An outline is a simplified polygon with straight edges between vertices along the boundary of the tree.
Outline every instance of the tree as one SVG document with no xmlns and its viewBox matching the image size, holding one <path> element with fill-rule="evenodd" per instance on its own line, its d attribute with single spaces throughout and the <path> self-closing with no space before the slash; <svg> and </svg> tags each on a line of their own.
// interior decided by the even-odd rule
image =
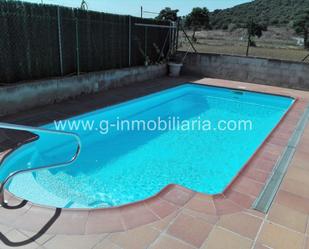
<svg viewBox="0 0 309 249">
<path fill-rule="evenodd" d="M 252 19 L 250 19 L 247 24 L 246 27 L 247 28 L 248 42 L 246 54 L 247 57 L 249 53 L 249 48 L 252 46 L 256 46 L 255 42 L 254 42 L 253 38 L 256 37 L 260 38 L 263 34 L 263 31 L 267 31 L 267 27 L 265 24 L 261 24 L 257 23 Z"/>
<path fill-rule="evenodd" d="M 86 1 L 84 0 L 82 0 L 81 5 L 80 9 L 81 8 L 83 10 L 87 10 L 88 9 L 88 5 Z"/>
<path fill-rule="evenodd" d="M 195 43 L 197 40 L 195 34 L 198 29 L 209 29 L 210 27 L 209 16 L 209 12 L 207 8 L 206 7 L 202 8 L 196 7 L 197 8 L 193 8 L 190 14 L 188 14 L 185 20 L 185 25 L 188 27 L 193 29 L 192 39 Z"/>
<path fill-rule="evenodd" d="M 173 10 L 169 7 L 165 7 L 167 8 L 161 10 L 159 14 L 156 18 L 158 20 L 164 20 L 177 21 L 177 13 L 180 11 L 177 9 Z"/>
<path fill-rule="evenodd" d="M 297 16 L 294 22 L 293 26 L 297 34 L 303 35 L 304 39 L 304 47 L 305 49 L 309 49 L 309 9 L 307 9 Z"/>
</svg>

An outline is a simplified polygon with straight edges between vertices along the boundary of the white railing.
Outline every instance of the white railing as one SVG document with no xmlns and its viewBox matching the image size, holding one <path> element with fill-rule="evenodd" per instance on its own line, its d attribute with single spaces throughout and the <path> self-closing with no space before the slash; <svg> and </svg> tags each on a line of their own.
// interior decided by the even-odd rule
<svg viewBox="0 0 309 249">
<path fill-rule="evenodd" d="M 75 139 L 77 143 L 77 147 L 74 155 L 68 161 L 64 162 L 41 166 L 36 167 L 32 168 L 27 168 L 14 171 L 9 173 L 0 184 L 0 206 L 4 206 L 2 205 L 5 204 L 5 199 L 4 195 L 5 189 L 6 184 L 10 181 L 16 176 L 18 175 L 42 170 L 59 168 L 71 165 L 77 158 L 79 156 L 81 149 L 81 140 L 77 134 L 61 131 L 47 130 L 49 129 L 31 127 L 27 126 L 17 125 L 5 123 L 0 123 L 0 129 L 6 129 L 18 131 L 23 131 L 32 133 L 40 137 L 40 134 L 50 134 L 54 135 L 57 134 L 63 136 L 70 136 Z M 1 161 L 0 163 L 0 173 L 1 171 Z M 36 140 L 30 141 L 30 143 L 36 141 Z M 5 160 L 5 157 L 2 162 L 2 164 Z M 8 158 L 11 155 L 7 155 Z"/>
</svg>

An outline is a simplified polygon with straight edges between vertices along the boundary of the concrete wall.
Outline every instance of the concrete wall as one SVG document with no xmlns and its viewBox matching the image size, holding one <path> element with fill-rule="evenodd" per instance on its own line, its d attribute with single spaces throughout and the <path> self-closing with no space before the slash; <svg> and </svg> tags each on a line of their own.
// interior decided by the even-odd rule
<svg viewBox="0 0 309 249">
<path fill-rule="evenodd" d="M 292 88 L 296 89 L 309 90 L 309 64 L 297 62 L 260 58 L 215 54 L 189 53 L 186 58 L 183 69 L 184 73 L 197 75 L 207 77 L 247 82 L 270 85 Z M 184 52 L 179 52 L 178 56 L 184 56 Z"/>
<path fill-rule="evenodd" d="M 100 91 L 111 88 L 160 77 L 166 75 L 167 71 L 166 65 L 153 65 L 155 66 L 141 67 L 135 67 L 116 70 L 112 70 L 89 73 L 77 76 L 58 78 L 25 83 L 12 86 L 0 87 L 0 116 L 2 116 L 35 107 L 50 104 L 73 97 L 84 94 L 94 93 Z"/>
</svg>

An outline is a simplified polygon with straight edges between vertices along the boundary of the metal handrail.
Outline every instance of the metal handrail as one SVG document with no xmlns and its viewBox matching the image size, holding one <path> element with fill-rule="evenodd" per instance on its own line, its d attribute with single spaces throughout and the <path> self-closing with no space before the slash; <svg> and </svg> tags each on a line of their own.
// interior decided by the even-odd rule
<svg viewBox="0 0 309 249">
<path fill-rule="evenodd" d="M 36 133 L 40 131 L 43 132 L 57 134 L 63 135 L 67 135 L 71 136 L 75 138 L 78 144 L 77 149 L 74 155 L 69 161 L 61 163 L 57 163 L 45 166 L 38 167 L 30 169 L 25 169 L 16 171 L 9 174 L 1 184 L 0 182 L 0 207 L 1 205 L 2 207 L 5 202 L 4 197 L 4 192 L 6 184 L 16 176 L 20 174 L 22 174 L 37 171 L 48 169 L 53 169 L 68 166 L 75 161 L 78 157 L 80 153 L 81 149 L 81 142 L 80 138 L 77 134 L 63 131 L 58 131 L 41 128 L 38 128 L 20 125 L 15 125 L 11 124 L 3 123 L 0 122 L 0 128 L 14 130 L 31 132 L 37 135 Z"/>
</svg>

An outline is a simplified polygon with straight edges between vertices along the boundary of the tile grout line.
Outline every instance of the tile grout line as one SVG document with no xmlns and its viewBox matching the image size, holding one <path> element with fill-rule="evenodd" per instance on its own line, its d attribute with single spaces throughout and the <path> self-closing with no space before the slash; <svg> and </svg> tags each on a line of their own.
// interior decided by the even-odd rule
<svg viewBox="0 0 309 249">
<path fill-rule="evenodd" d="M 293 158 L 297 146 L 304 131 L 304 129 L 308 121 L 309 113 L 309 107 L 308 103 L 302 115 L 296 126 L 293 133 L 278 160 L 273 171 L 271 173 L 262 191 L 255 201 L 252 205 L 253 209 L 266 213 L 269 209 L 280 187 L 282 181 Z"/>
<path fill-rule="evenodd" d="M 184 208 L 183 213 L 184 214 L 193 218 L 198 218 L 202 220 L 211 225 L 212 225 L 216 224 L 219 219 L 214 223 L 209 222 L 204 216 L 205 215 L 211 215 L 213 214 L 204 214 L 198 211 L 193 210 L 188 208 Z M 218 217 L 219 216 L 215 215 L 214 216 Z"/>
<path fill-rule="evenodd" d="M 307 215 L 307 221 L 304 240 L 303 247 L 303 249 L 306 249 L 307 244 L 307 242 L 309 247 L 309 215 Z"/>
<path fill-rule="evenodd" d="M 249 177 L 245 175 L 240 174 L 242 175 L 240 177 L 246 178 L 247 181 L 251 181 L 251 182 L 263 185 L 265 182 L 261 182 L 255 179 Z M 256 169 L 253 167 L 252 167 L 252 168 Z M 258 170 L 257 168 L 256 170 Z M 266 172 L 265 170 L 264 172 Z"/>
<path fill-rule="evenodd" d="M 273 221 L 269 220 L 268 220 L 270 224 L 273 224 L 279 227 L 289 231 L 292 232 L 296 233 L 300 235 L 305 235 L 305 233 L 303 233 L 288 227 Z"/>
<path fill-rule="evenodd" d="M 254 210 L 252 209 L 246 209 L 244 212 L 243 210 L 244 213 L 250 216 L 261 219 L 262 220 L 263 220 L 265 216 L 259 216 L 249 212 L 250 211 L 246 211 L 249 210 Z"/>
<path fill-rule="evenodd" d="M 106 240 L 107 240 L 112 244 L 118 248 L 121 249 L 123 248 L 121 247 L 113 242 L 113 241 L 109 240 L 109 239 L 112 235 L 114 233 L 108 233 L 104 238 L 99 241 L 97 241 L 99 242 L 95 244 L 91 249 L 95 249 L 96 245 L 97 246 L 102 242 Z"/>
<path fill-rule="evenodd" d="M 159 215 L 154 212 L 146 203 L 143 203 L 144 206 L 146 210 L 150 211 L 150 213 L 151 213 L 159 220 L 157 220 L 153 222 L 160 221 L 163 219 L 159 216 Z M 165 218 L 164 216 L 163 220 L 164 218 Z"/>
<path fill-rule="evenodd" d="M 32 241 L 40 246 L 43 246 L 48 242 L 56 237 L 56 234 L 51 234 L 50 233 L 51 237 L 45 241 L 41 244 L 42 243 L 37 242 L 37 240 L 34 240 Z M 30 239 L 31 237 L 28 236 L 28 235 L 23 232 L 23 230 L 15 229 Z M 29 230 L 28 232 L 30 232 Z"/>
<path fill-rule="evenodd" d="M 256 244 L 258 238 L 261 232 L 262 228 L 266 222 L 268 222 L 282 228 L 291 232 L 292 232 L 296 233 L 300 235 L 304 235 L 304 239 L 305 238 L 309 235 L 306 234 L 307 228 L 308 230 L 309 220 L 309 215 L 307 218 L 307 227 L 305 233 L 300 232 L 296 230 L 290 228 L 275 222 L 268 220 L 269 213 L 267 213 L 262 222 L 259 230 L 254 241 L 254 244 L 251 249 L 254 249 L 254 247 Z"/>
<path fill-rule="evenodd" d="M 220 221 L 220 217 L 213 226 L 212 230 L 210 231 L 209 235 L 212 233 L 215 228 L 221 229 L 225 231 L 229 232 L 239 237 L 253 242 L 253 239 L 251 239 L 240 234 L 228 229 L 228 228 L 223 227 L 219 225 L 218 224 L 219 219 Z M 205 247 L 207 244 L 207 242 L 209 238 L 209 236 L 205 239 L 205 240 L 200 248 L 203 247 Z"/>
<path fill-rule="evenodd" d="M 84 235 L 86 235 L 87 226 L 90 215 L 90 211 L 88 211 L 87 214 L 87 218 L 85 223 L 83 224 L 84 228 Z"/>
<path fill-rule="evenodd" d="M 257 242 L 259 236 L 260 236 L 262 229 L 268 218 L 269 213 L 267 213 L 265 217 L 264 217 L 259 229 L 259 230 L 256 236 L 253 244 L 251 248 L 251 249 L 255 249 L 254 248 Z M 307 108 L 305 110 L 303 115 L 305 115 L 305 113 L 307 110 L 307 109 L 309 106 L 307 106 Z M 298 128 L 299 127 L 296 127 L 294 132 L 296 132 Z M 307 121 L 308 117 L 304 119 L 306 120 L 304 121 Z M 297 142 L 298 143 L 300 138 L 299 138 Z M 298 121 L 301 122 L 302 122 L 302 120 Z M 308 220 L 307 218 L 307 222 L 308 224 Z M 287 227 L 281 226 L 285 228 Z M 271 206 L 273 203 L 272 201 Z M 293 133 L 292 137 L 294 135 Z M 293 229 L 292 231 L 294 231 Z"/>
<path fill-rule="evenodd" d="M 207 244 L 210 236 L 211 236 L 211 234 L 213 231 L 217 226 L 217 221 L 216 224 L 213 225 L 212 229 L 209 234 L 207 238 L 204 240 L 202 244 L 199 248 L 207 248 Z"/>
<path fill-rule="evenodd" d="M 175 240 L 183 244 L 190 246 L 192 248 L 197 248 L 197 247 L 191 244 L 176 237 L 175 237 L 172 235 L 166 233 L 162 236 L 165 236 Z"/>
<path fill-rule="evenodd" d="M 162 230 L 160 230 L 160 233 L 158 237 L 148 246 L 148 248 L 152 246 L 157 241 L 161 235 L 165 235 L 167 230 L 168 230 L 168 229 L 172 224 L 177 219 L 181 212 L 182 208 L 179 209 L 174 212 L 178 212 L 177 213 L 173 219 L 171 219 L 171 220 L 166 227 Z M 151 226 L 152 224 L 153 223 L 149 224 Z M 157 228 L 156 230 L 158 230 Z"/>
<path fill-rule="evenodd" d="M 258 231 L 254 240 L 253 239 L 253 243 L 251 249 L 254 249 L 256 245 L 258 239 L 261 233 L 265 223 L 266 223 L 266 222 L 268 218 L 269 213 L 267 213 L 263 219 Z"/>
<path fill-rule="evenodd" d="M 189 245 L 194 248 L 196 248 L 196 247 L 192 245 L 187 242 L 180 239 L 174 236 L 167 233 L 167 231 L 172 225 L 175 221 L 182 213 L 183 209 L 184 211 L 184 206 L 182 206 L 182 207 L 175 211 L 175 212 L 179 212 L 176 215 L 169 223 L 166 227 L 166 228 L 162 230 L 158 237 L 146 248 L 148 248 L 152 247 L 159 239 L 162 236 L 172 237 L 172 238 L 185 244 Z M 191 200 L 193 197 L 190 199 Z M 192 215 L 191 217 L 193 217 Z"/>
<path fill-rule="evenodd" d="M 253 244 L 253 239 L 247 237 L 233 231 L 219 225 L 218 226 L 218 221 L 219 221 L 221 216 L 219 216 L 219 217 L 215 224 L 213 224 L 213 227 L 210 233 L 216 228 L 217 228 L 230 232 L 235 235 L 244 239 L 252 241 Z M 247 208 L 235 213 L 242 213 L 240 212 L 246 213 L 251 216 L 263 220 L 261 217 L 257 216 L 254 215 L 246 212 Z M 207 242 L 209 238 L 209 236 L 208 236 L 203 243 L 201 247 L 207 245 Z M 238 206 L 239 208 L 240 206 L 238 204 L 231 200 L 229 200 Z M 228 199 L 225 195 L 223 196 L 227 199 Z M 262 226 L 262 223 L 261 224 Z"/>
<path fill-rule="evenodd" d="M 250 238 L 240 234 L 236 232 L 224 227 L 220 225 L 216 225 L 217 228 L 230 232 L 235 235 L 237 235 L 237 236 L 247 240 L 249 240 L 253 242 L 253 239 Z"/>
<path fill-rule="evenodd" d="M 309 227 L 309 217 L 307 214 L 307 222 L 306 226 L 304 239 L 303 244 L 303 249 L 306 249 L 307 243 L 307 242 L 309 243 L 309 234 L 308 236 L 309 229 L 308 231 Z M 309 246 L 309 244 L 307 245 Z"/>
<path fill-rule="evenodd" d="M 99 239 L 97 243 L 95 243 L 93 247 L 90 248 L 92 249 L 96 247 L 96 246 L 107 238 L 109 234 L 104 234 L 101 239 Z M 90 236 L 88 235 L 81 235 L 84 236 Z"/>
</svg>

